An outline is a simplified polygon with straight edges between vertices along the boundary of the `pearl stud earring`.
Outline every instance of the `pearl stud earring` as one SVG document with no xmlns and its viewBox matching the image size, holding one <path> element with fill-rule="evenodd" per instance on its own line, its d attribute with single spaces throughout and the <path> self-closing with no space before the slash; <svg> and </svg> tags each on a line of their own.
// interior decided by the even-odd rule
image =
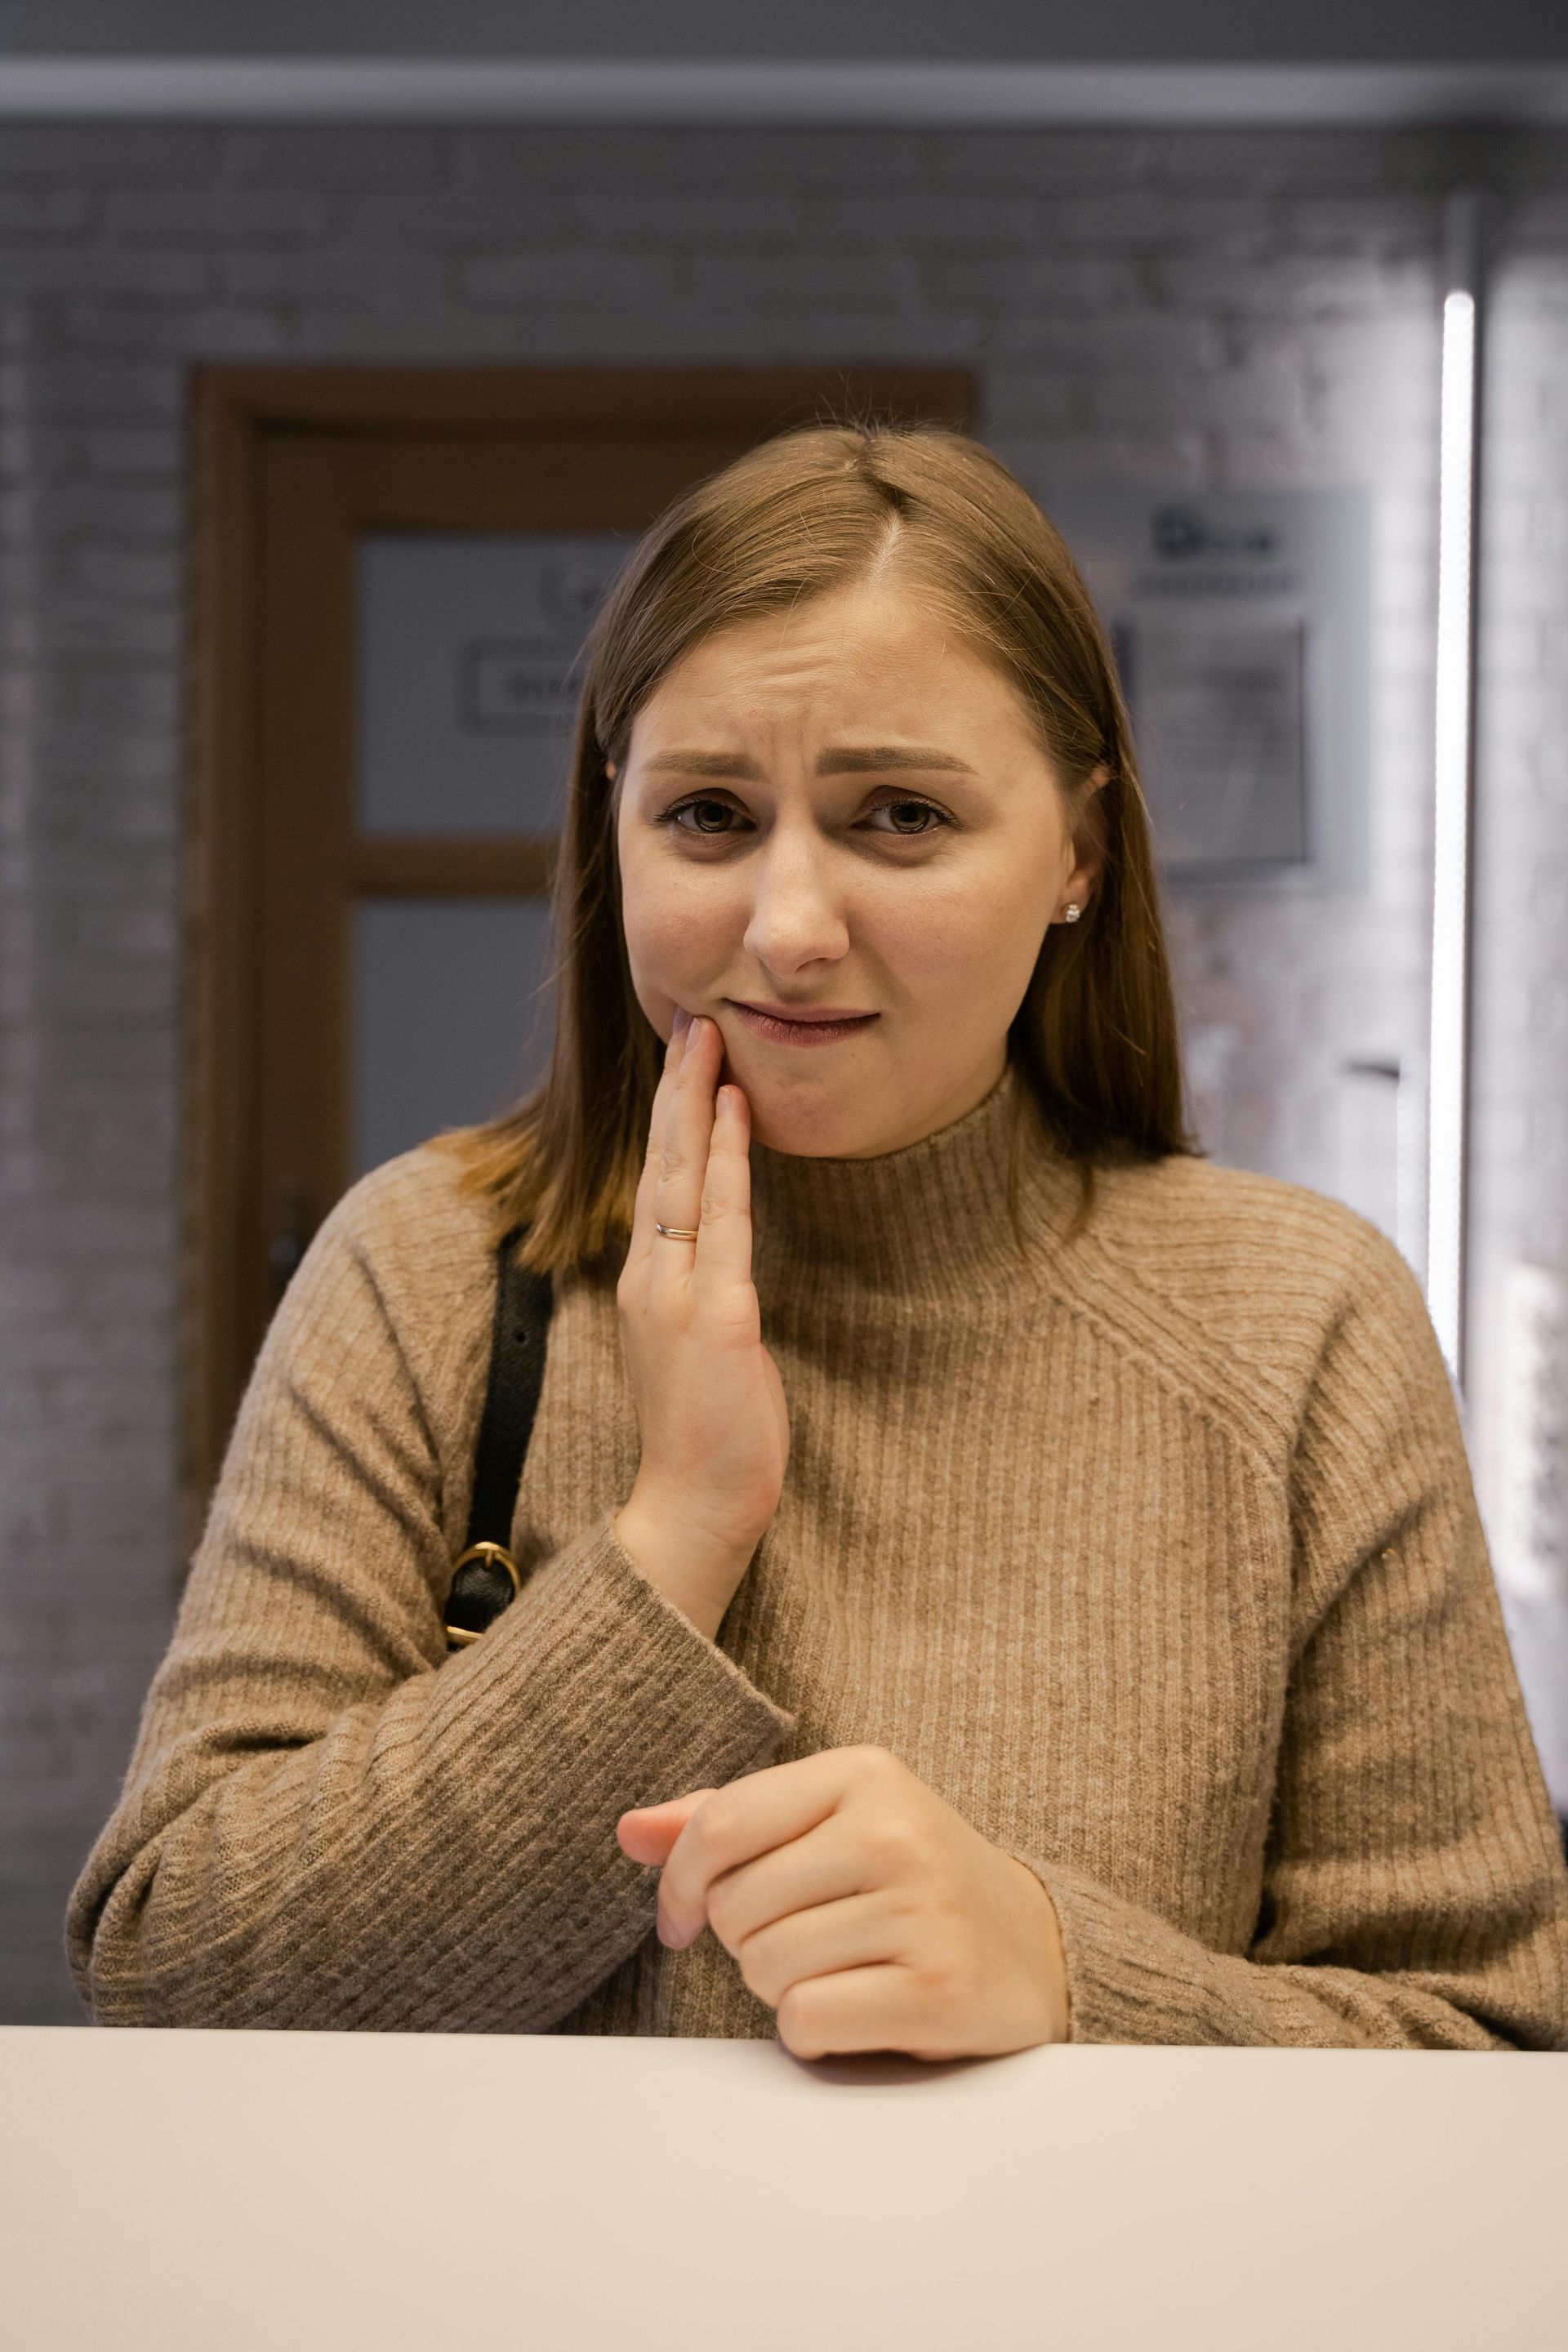
<svg viewBox="0 0 1568 2352">
<path fill-rule="evenodd" d="M 1073 923 L 1079 921 L 1082 910 L 1076 902 L 1068 902 L 1064 910 L 1064 919 L 1068 923 Z"/>
</svg>

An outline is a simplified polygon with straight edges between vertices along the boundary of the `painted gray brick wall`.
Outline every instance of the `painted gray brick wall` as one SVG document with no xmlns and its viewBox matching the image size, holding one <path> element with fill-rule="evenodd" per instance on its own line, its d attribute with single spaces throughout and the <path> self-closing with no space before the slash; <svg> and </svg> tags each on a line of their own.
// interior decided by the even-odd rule
<svg viewBox="0 0 1568 2352">
<path fill-rule="evenodd" d="M 1347 1051 L 1420 1048 L 1425 1021 L 1436 365 L 1434 268 L 1440 190 L 1474 163 L 1466 141 L 1409 131 L 832 132 L 0 125 L 0 2017 L 77 2016 L 57 1951 L 65 1889 L 115 1795 L 145 1684 L 165 1640 L 180 1570 L 174 1494 L 184 394 L 189 364 L 211 359 L 568 362 L 962 361 L 980 373 L 988 435 L 1045 499 L 1076 485 L 1364 484 L 1374 492 L 1372 855 L 1364 896 L 1295 902 L 1176 900 L 1172 917 L 1211 1141 L 1219 1154 L 1333 1189 L 1336 1069 Z M 1486 965 L 1484 1259 L 1568 1251 L 1568 1003 L 1564 624 L 1568 619 L 1568 139 L 1540 134 L 1507 149 L 1507 263 L 1495 352 L 1511 355 L 1496 410 L 1497 569 L 1507 580 L 1488 635 L 1495 940 Z"/>
<path fill-rule="evenodd" d="M 1491 297 L 1488 360 L 1482 667 L 1484 692 L 1479 710 L 1477 913 L 1478 1000 L 1475 1068 L 1478 1151 L 1475 1173 L 1474 1377 L 1470 1388 L 1472 1452 L 1483 1502 L 1499 1502 L 1506 1412 L 1503 1287 L 1510 1259 L 1568 1272 L 1568 194 L 1557 182 L 1521 189 Z M 1510 1597 L 1509 1612 L 1522 1677 L 1558 1810 L 1568 1816 L 1568 1589 L 1556 1601 Z M 1557 1361 L 1557 1381 L 1568 1384 L 1568 1345 Z M 1557 1486 L 1568 1482 L 1568 1457 L 1559 1458 Z"/>
</svg>

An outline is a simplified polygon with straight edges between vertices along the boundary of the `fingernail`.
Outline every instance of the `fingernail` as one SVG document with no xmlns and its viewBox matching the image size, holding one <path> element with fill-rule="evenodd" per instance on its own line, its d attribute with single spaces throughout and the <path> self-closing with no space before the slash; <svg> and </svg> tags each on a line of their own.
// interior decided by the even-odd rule
<svg viewBox="0 0 1568 2352">
<path fill-rule="evenodd" d="M 674 1014 L 673 1032 L 677 1037 L 683 1035 L 690 1025 L 692 1016 L 688 1009 L 678 1006 Z"/>
</svg>

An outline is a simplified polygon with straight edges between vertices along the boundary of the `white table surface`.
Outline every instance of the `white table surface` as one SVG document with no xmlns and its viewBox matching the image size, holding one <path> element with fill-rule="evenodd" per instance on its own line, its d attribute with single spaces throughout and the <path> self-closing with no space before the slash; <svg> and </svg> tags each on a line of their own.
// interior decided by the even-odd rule
<svg viewBox="0 0 1568 2352">
<path fill-rule="evenodd" d="M 556 2038 L 110 2031 L 0 2028 L 0 2337 L 16 2352 L 357 2352 L 637 2347 L 637 2352 L 863 2352 L 1047 2347 L 1064 2352 L 1563 2352 L 1568 2344 L 1568 2055 L 1059 2048 L 936 2070 L 890 2059 L 801 2065 L 774 2043 Z"/>
</svg>

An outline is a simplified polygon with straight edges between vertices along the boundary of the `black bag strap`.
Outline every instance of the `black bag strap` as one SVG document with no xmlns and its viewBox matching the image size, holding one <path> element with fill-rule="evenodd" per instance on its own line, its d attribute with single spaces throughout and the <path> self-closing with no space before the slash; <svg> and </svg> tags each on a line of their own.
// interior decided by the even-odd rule
<svg viewBox="0 0 1568 2352">
<path fill-rule="evenodd" d="M 474 1484 L 465 1548 L 455 1561 L 445 1618 L 449 1647 L 457 1648 L 476 1641 L 521 1589 L 521 1575 L 509 1548 L 517 1494 L 542 1384 L 552 1298 L 551 1277 L 518 1264 L 516 1246 L 528 1228 L 521 1223 L 510 1229 L 500 1244 L 488 1386 L 478 1440 Z"/>
</svg>

